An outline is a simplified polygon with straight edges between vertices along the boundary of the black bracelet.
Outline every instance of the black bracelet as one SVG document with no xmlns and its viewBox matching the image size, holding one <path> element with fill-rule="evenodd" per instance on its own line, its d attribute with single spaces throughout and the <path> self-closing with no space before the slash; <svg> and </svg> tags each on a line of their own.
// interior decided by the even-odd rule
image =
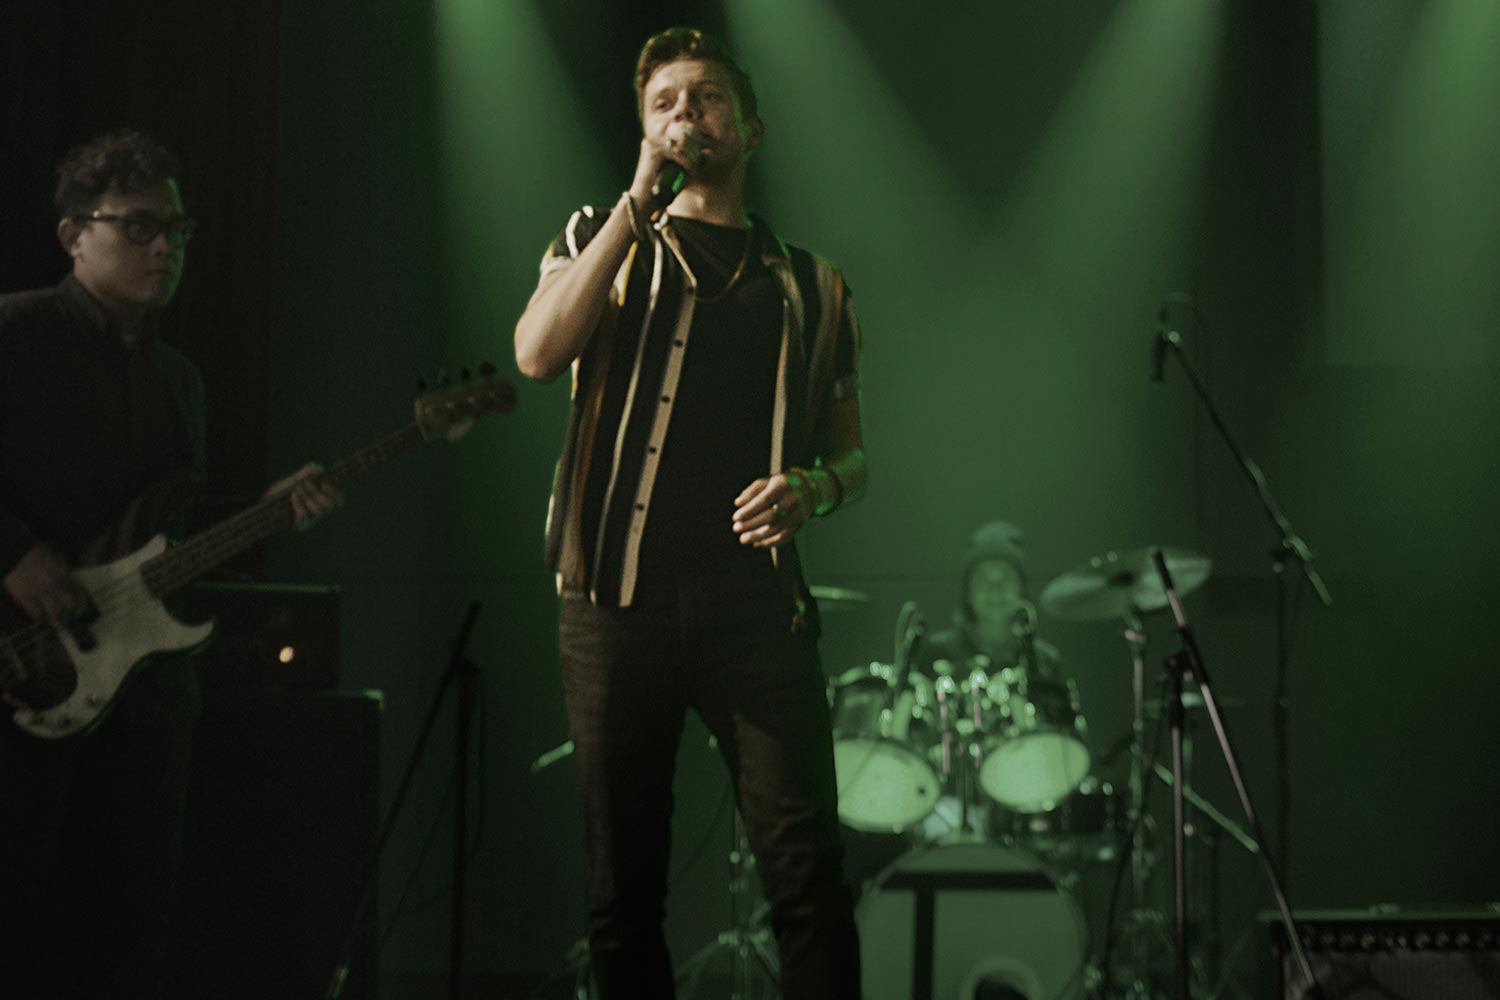
<svg viewBox="0 0 1500 1000">
<path fill-rule="evenodd" d="M 843 498 L 843 485 L 835 470 L 831 466 L 820 464 L 812 471 L 821 471 L 826 473 L 832 485 L 834 495 L 825 502 L 815 502 L 815 516 L 825 516 L 831 513 L 841 505 Z"/>
</svg>

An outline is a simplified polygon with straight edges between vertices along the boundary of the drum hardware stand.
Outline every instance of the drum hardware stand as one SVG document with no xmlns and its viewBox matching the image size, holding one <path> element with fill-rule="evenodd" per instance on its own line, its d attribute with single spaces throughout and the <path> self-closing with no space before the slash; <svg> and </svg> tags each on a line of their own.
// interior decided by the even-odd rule
<svg viewBox="0 0 1500 1000">
<path fill-rule="evenodd" d="M 768 908 L 765 903 L 753 910 L 747 905 L 754 860 L 748 841 L 748 835 L 739 809 L 735 808 L 733 815 L 732 847 L 729 855 L 730 871 L 730 907 L 731 927 L 687 959 L 674 975 L 678 986 L 695 983 L 702 970 L 714 956 L 726 949 L 730 952 L 732 967 L 732 987 L 729 1000 L 754 1000 L 758 997 L 779 997 L 779 959 L 767 928 L 761 922 Z"/>
<path fill-rule="evenodd" d="M 468 849 L 467 810 L 469 737 L 476 696 L 482 678 L 477 667 L 464 653 L 481 605 L 471 601 L 456 637 L 450 642 L 451 653 L 372 852 L 360 898 L 346 933 L 342 952 L 325 992 L 325 1000 L 336 1000 L 343 994 L 359 934 L 374 900 L 380 857 L 402 808 L 418 764 L 449 689 L 454 685 L 458 689 L 453 834 L 452 882 L 450 903 L 449 996 L 456 1000 L 462 995 L 464 908 L 464 880 Z"/>
<path fill-rule="evenodd" d="M 1186 913 L 1185 830 L 1183 764 L 1183 727 L 1182 680 L 1189 675 L 1196 683 L 1212 723 L 1221 753 L 1234 783 L 1254 841 L 1263 846 L 1266 841 L 1229 740 L 1227 730 L 1208 679 L 1204 662 L 1170 575 L 1166 560 L 1159 548 L 1152 553 L 1181 639 L 1181 648 L 1166 659 L 1169 694 L 1169 724 L 1171 728 L 1174 827 L 1173 834 L 1176 965 L 1176 1000 L 1188 1000 L 1188 947 Z M 1267 850 L 1258 850 L 1283 923 L 1289 945 L 1312 995 L 1319 995 L 1317 982 L 1302 946 L 1276 866 Z"/>
<path fill-rule="evenodd" d="M 1130 860 L 1133 908 L 1128 915 L 1130 929 L 1132 966 L 1136 974 L 1126 995 L 1135 998 L 1146 995 L 1150 961 L 1146 927 L 1140 925 L 1141 908 L 1145 900 L 1149 870 L 1145 847 L 1144 783 L 1145 727 L 1145 660 L 1146 636 L 1139 612 L 1133 608 L 1126 620 L 1124 635 L 1131 649 L 1133 707 L 1129 813 L 1127 818 L 1131 825 Z"/>
</svg>

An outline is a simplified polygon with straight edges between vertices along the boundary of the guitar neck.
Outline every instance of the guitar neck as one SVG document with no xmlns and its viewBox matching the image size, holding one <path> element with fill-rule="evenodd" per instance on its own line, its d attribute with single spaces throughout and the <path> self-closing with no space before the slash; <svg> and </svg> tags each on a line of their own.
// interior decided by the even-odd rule
<svg viewBox="0 0 1500 1000">
<path fill-rule="evenodd" d="M 176 546 L 141 565 L 141 574 L 149 590 L 158 598 L 164 597 L 224 562 L 294 524 L 295 518 L 290 495 L 282 494 L 267 498 Z M 366 478 L 378 468 L 426 439 L 419 426 L 413 423 L 338 461 L 327 469 L 326 476 L 341 491 Z"/>
</svg>

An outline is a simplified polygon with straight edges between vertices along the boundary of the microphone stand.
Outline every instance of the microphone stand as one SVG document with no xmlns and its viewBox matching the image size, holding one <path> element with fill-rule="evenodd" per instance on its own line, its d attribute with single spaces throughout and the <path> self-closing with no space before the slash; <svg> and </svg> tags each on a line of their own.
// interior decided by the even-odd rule
<svg viewBox="0 0 1500 1000">
<path fill-rule="evenodd" d="M 346 984 L 359 934 L 374 900 L 380 858 L 409 792 L 413 777 L 450 686 L 458 684 L 458 703 L 451 902 L 450 911 L 449 997 L 454 1000 L 460 999 L 463 948 L 464 882 L 467 818 L 467 772 L 470 726 L 480 677 L 477 666 L 465 656 L 465 648 L 481 606 L 471 601 L 457 635 L 451 642 L 451 655 L 430 706 L 370 858 L 358 904 L 346 932 L 342 953 L 324 995 L 326 1000 L 339 1000 Z"/>
<path fill-rule="evenodd" d="M 1236 789 L 1253 839 L 1262 848 L 1257 852 L 1263 864 L 1293 956 L 1308 985 L 1308 996 L 1319 996 L 1317 982 L 1299 938 L 1283 886 L 1270 852 L 1264 849 L 1265 838 L 1231 745 L 1226 727 L 1210 685 L 1204 662 L 1176 591 L 1161 549 L 1152 552 L 1182 642 L 1181 649 L 1167 658 L 1169 690 L 1169 719 L 1172 729 L 1174 894 L 1176 913 L 1176 995 L 1179 1000 L 1188 1000 L 1188 953 L 1186 909 L 1184 786 L 1182 771 L 1182 735 L 1183 729 L 1182 678 L 1188 674 L 1196 683 L 1213 726 L 1219 747 Z"/>
<path fill-rule="evenodd" d="M 1289 698 L 1288 683 L 1291 648 L 1291 639 L 1288 612 L 1291 597 L 1285 571 L 1288 563 L 1292 563 L 1326 609 L 1333 605 L 1332 596 L 1314 564 L 1315 556 L 1282 512 L 1259 465 L 1241 449 L 1213 401 L 1202 378 L 1184 351 L 1182 339 L 1166 322 L 1167 303 L 1182 300 L 1197 314 L 1196 304 L 1186 296 L 1174 293 L 1162 304 L 1153 352 L 1153 381 L 1161 381 L 1164 355 L 1169 349 L 1176 358 L 1196 396 L 1234 458 L 1251 483 L 1265 515 L 1278 535 L 1278 542 L 1269 554 L 1277 589 L 1274 734 L 1277 748 L 1279 822 L 1277 853 L 1284 865 L 1290 865 L 1290 823 Z"/>
</svg>

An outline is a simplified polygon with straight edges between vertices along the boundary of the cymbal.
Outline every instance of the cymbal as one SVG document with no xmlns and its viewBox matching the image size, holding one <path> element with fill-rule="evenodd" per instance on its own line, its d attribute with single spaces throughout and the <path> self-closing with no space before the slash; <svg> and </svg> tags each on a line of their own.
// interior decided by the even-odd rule
<svg viewBox="0 0 1500 1000">
<path fill-rule="evenodd" d="M 1060 619 L 1080 621 L 1126 618 L 1133 613 L 1160 610 L 1168 606 L 1167 595 L 1159 577 L 1150 547 L 1119 552 L 1111 551 L 1055 578 L 1042 590 L 1039 603 L 1050 614 Z M 1212 564 L 1208 557 L 1183 549 L 1162 549 L 1176 592 L 1181 598 L 1198 589 L 1209 577 Z"/>
<path fill-rule="evenodd" d="M 867 593 L 850 589 L 819 585 L 811 585 L 808 590 L 818 602 L 821 611 L 829 612 L 871 603 Z"/>
</svg>

